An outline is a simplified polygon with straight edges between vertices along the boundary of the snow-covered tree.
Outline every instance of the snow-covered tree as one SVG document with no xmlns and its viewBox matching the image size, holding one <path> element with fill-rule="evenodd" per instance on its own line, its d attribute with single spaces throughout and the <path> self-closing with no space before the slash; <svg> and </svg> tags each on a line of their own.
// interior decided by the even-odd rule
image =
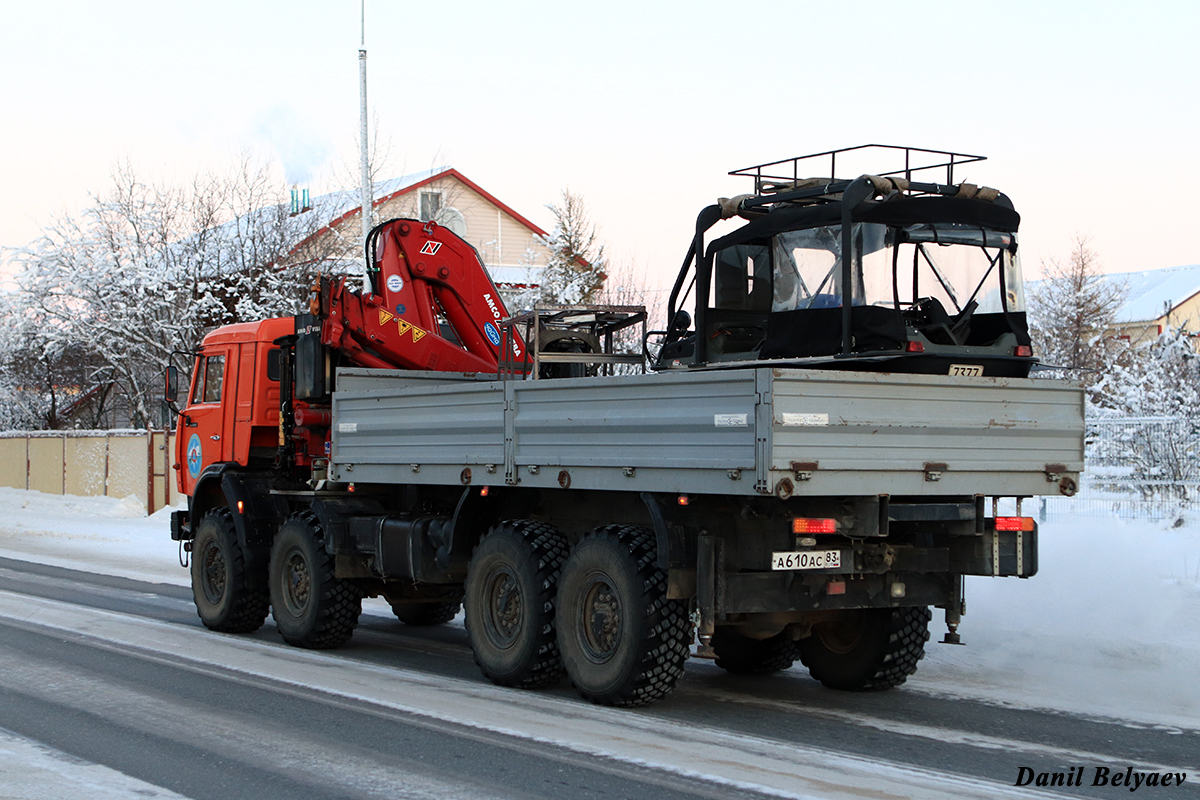
<svg viewBox="0 0 1200 800">
<path fill-rule="evenodd" d="M 15 252 L 18 291 L 7 300 L 3 322 L 6 329 L 35 320 L 41 340 L 40 350 L 48 355 L 86 352 L 89 373 L 73 391 L 88 391 L 100 383 L 110 384 L 125 412 L 121 424 L 144 426 L 156 420 L 162 372 L 174 350 L 194 351 L 204 334 L 214 326 L 294 313 L 303 301 L 309 272 L 334 253 L 315 252 L 311 235 L 325 218 L 319 213 L 292 216 L 270 168 L 245 160 L 228 176 L 199 178 L 189 187 L 154 186 L 141 181 L 127 164 L 115 170 L 112 187 L 80 215 L 63 217 L 44 229 L 37 241 Z M 28 377 L 14 381 L 28 388 L 39 384 Z"/>
<path fill-rule="evenodd" d="M 1067 261 L 1051 261 L 1046 267 L 1046 278 L 1030 291 L 1028 300 L 1031 335 L 1042 363 L 1069 368 L 1059 375 L 1081 380 L 1090 388 L 1096 385 L 1110 368 L 1125 359 L 1128 349 L 1127 344 L 1110 333 L 1116 314 L 1126 297 L 1126 287 L 1112 282 L 1101 276 L 1099 258 L 1085 237 L 1076 237 Z"/>
<path fill-rule="evenodd" d="M 1147 494 L 1183 499 L 1186 494 L 1185 482 L 1200 478 L 1200 358 L 1194 348 L 1194 336 L 1185 328 L 1168 327 L 1156 340 L 1137 349 L 1127 361 L 1114 365 L 1094 386 L 1104 405 L 1095 409 L 1095 416 L 1124 418 L 1119 436 L 1110 436 L 1104 443 L 1107 452 L 1093 454 L 1108 463 L 1118 463 L 1130 469 L 1133 481 L 1142 483 Z"/>
<path fill-rule="evenodd" d="M 542 242 L 550 251 L 548 263 L 540 278 L 541 302 L 553 305 L 572 305 L 594 303 L 605 281 L 607 262 L 603 244 L 598 241 L 596 228 L 591 222 L 582 196 L 563 189 L 561 203 L 548 205 L 555 218 L 554 228 L 548 236 L 540 237 Z"/>
<path fill-rule="evenodd" d="M 109 384 L 93 382 L 93 376 L 100 364 L 87 344 L 66 342 L 43 316 L 14 304 L 14 296 L 0 296 L 0 371 L 0 429 L 55 429 L 65 426 L 61 415 L 81 398 L 84 385 L 95 388 L 90 397 L 88 423 L 103 416 L 111 389 Z"/>
</svg>

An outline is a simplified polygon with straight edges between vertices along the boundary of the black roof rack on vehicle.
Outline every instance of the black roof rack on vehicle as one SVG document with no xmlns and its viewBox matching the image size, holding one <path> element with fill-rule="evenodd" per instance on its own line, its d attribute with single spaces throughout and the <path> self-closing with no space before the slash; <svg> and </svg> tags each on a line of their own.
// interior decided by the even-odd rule
<svg viewBox="0 0 1200 800">
<path fill-rule="evenodd" d="M 926 181 L 938 179 L 926 173 L 935 170 L 945 170 L 945 184 L 954 185 L 954 169 L 966 164 L 987 160 L 984 156 L 905 146 L 874 144 L 866 144 L 858 146 L 827 151 L 752 166 L 731 171 L 729 175 L 751 177 L 755 180 L 754 195 L 767 195 L 796 189 L 801 182 L 812 179 L 814 175 L 825 175 L 818 179 L 835 192 L 861 174 L 867 173 L 883 177 L 901 177 L 912 182 L 914 173 Z M 853 174 L 838 175 L 839 156 L 844 169 L 848 163 L 852 164 Z M 828 171 L 824 169 L 823 159 L 827 159 Z"/>
</svg>

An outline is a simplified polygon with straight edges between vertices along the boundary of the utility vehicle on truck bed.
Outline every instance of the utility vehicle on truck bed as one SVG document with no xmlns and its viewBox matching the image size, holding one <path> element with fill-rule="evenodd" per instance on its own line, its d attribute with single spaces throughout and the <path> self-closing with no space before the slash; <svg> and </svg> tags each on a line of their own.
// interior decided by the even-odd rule
<svg viewBox="0 0 1200 800">
<path fill-rule="evenodd" d="M 352 636 L 364 596 L 382 596 L 410 626 L 447 623 L 463 604 L 469 644 L 484 675 L 496 683 L 529 688 L 568 677 L 584 697 L 609 705 L 645 705 L 672 691 L 693 651 L 733 673 L 770 673 L 800 661 L 825 685 L 854 691 L 902 684 L 924 654 L 931 605 L 945 610 L 947 643 L 958 643 L 965 575 L 1031 577 L 1037 570 L 1037 524 L 1020 511 L 1022 497 L 1073 492 L 1082 466 L 1083 400 L 1078 385 L 1027 378 L 1035 363 L 1025 320 L 1016 234 L 1020 218 L 1002 193 L 954 181 L 954 170 L 979 156 L 870 145 L 751 167 L 754 192 L 704 209 L 670 299 L 667 325 L 649 374 L 615 374 L 614 365 L 640 361 L 612 345 L 646 318 L 637 308 L 539 309 L 511 318 L 475 252 L 455 234 L 432 223 L 396 219 L 373 230 L 367 261 L 370 290 L 357 291 L 344 279 L 322 279 L 313 287 L 308 315 L 223 328 L 205 338 L 179 420 L 177 470 L 190 507 L 172 518 L 172 536 L 191 552 L 194 596 L 203 624 L 218 631 L 255 631 L 271 613 L 284 640 L 301 647 L 334 647 Z M 837 168 L 863 156 L 894 158 L 898 168 L 841 179 Z M 746 223 L 708 242 L 713 225 L 736 216 Z M 1016 514 L 998 514 L 1001 498 L 1016 498 Z"/>
</svg>

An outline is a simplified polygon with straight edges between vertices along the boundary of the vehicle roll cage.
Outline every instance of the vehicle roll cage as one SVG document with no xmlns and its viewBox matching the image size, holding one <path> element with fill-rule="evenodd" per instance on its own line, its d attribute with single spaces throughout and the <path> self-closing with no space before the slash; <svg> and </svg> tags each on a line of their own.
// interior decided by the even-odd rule
<svg viewBox="0 0 1200 800">
<path fill-rule="evenodd" d="M 713 252 L 704 253 L 704 234 L 720 220 L 737 216 L 753 220 L 774 208 L 840 203 L 842 253 L 852 255 L 842 259 L 842 286 L 853 286 L 854 267 L 861 259 L 852 246 L 854 212 L 864 203 L 879 196 L 934 197 L 964 197 L 992 201 L 1003 198 L 1002 203 L 1011 206 L 1005 196 L 994 190 L 965 183 L 954 184 L 954 168 L 987 159 L 983 156 L 895 145 L 868 144 L 796 157 L 734 170 L 729 175 L 751 177 L 754 181 L 754 194 L 741 196 L 704 208 L 697 217 L 694 237 L 671 292 L 668 303 L 668 343 L 682 337 L 683 333 L 675 323 L 680 293 L 692 265 L 696 266 L 693 282 L 696 291 L 695 346 L 695 365 L 707 363 L 706 314 L 711 286 Z M 849 153 L 888 158 L 903 154 L 903 165 L 899 168 L 858 175 L 854 178 L 836 178 L 838 155 L 845 165 Z M 841 347 L 835 358 L 853 358 L 851 319 L 852 304 L 842 301 Z M 828 158 L 829 178 L 804 178 L 800 169 L 815 171 L 817 160 Z M 946 183 L 914 181 L 912 176 L 945 169 Z"/>
</svg>

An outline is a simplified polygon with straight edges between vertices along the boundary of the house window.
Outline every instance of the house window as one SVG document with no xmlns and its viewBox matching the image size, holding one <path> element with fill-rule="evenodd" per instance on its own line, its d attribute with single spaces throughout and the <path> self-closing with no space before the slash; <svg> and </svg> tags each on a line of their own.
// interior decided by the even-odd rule
<svg viewBox="0 0 1200 800">
<path fill-rule="evenodd" d="M 419 213 L 419 217 L 422 222 L 426 222 L 435 219 L 441 209 L 441 193 L 430 191 L 428 192 L 421 192 L 419 201 L 420 205 Z"/>
</svg>

